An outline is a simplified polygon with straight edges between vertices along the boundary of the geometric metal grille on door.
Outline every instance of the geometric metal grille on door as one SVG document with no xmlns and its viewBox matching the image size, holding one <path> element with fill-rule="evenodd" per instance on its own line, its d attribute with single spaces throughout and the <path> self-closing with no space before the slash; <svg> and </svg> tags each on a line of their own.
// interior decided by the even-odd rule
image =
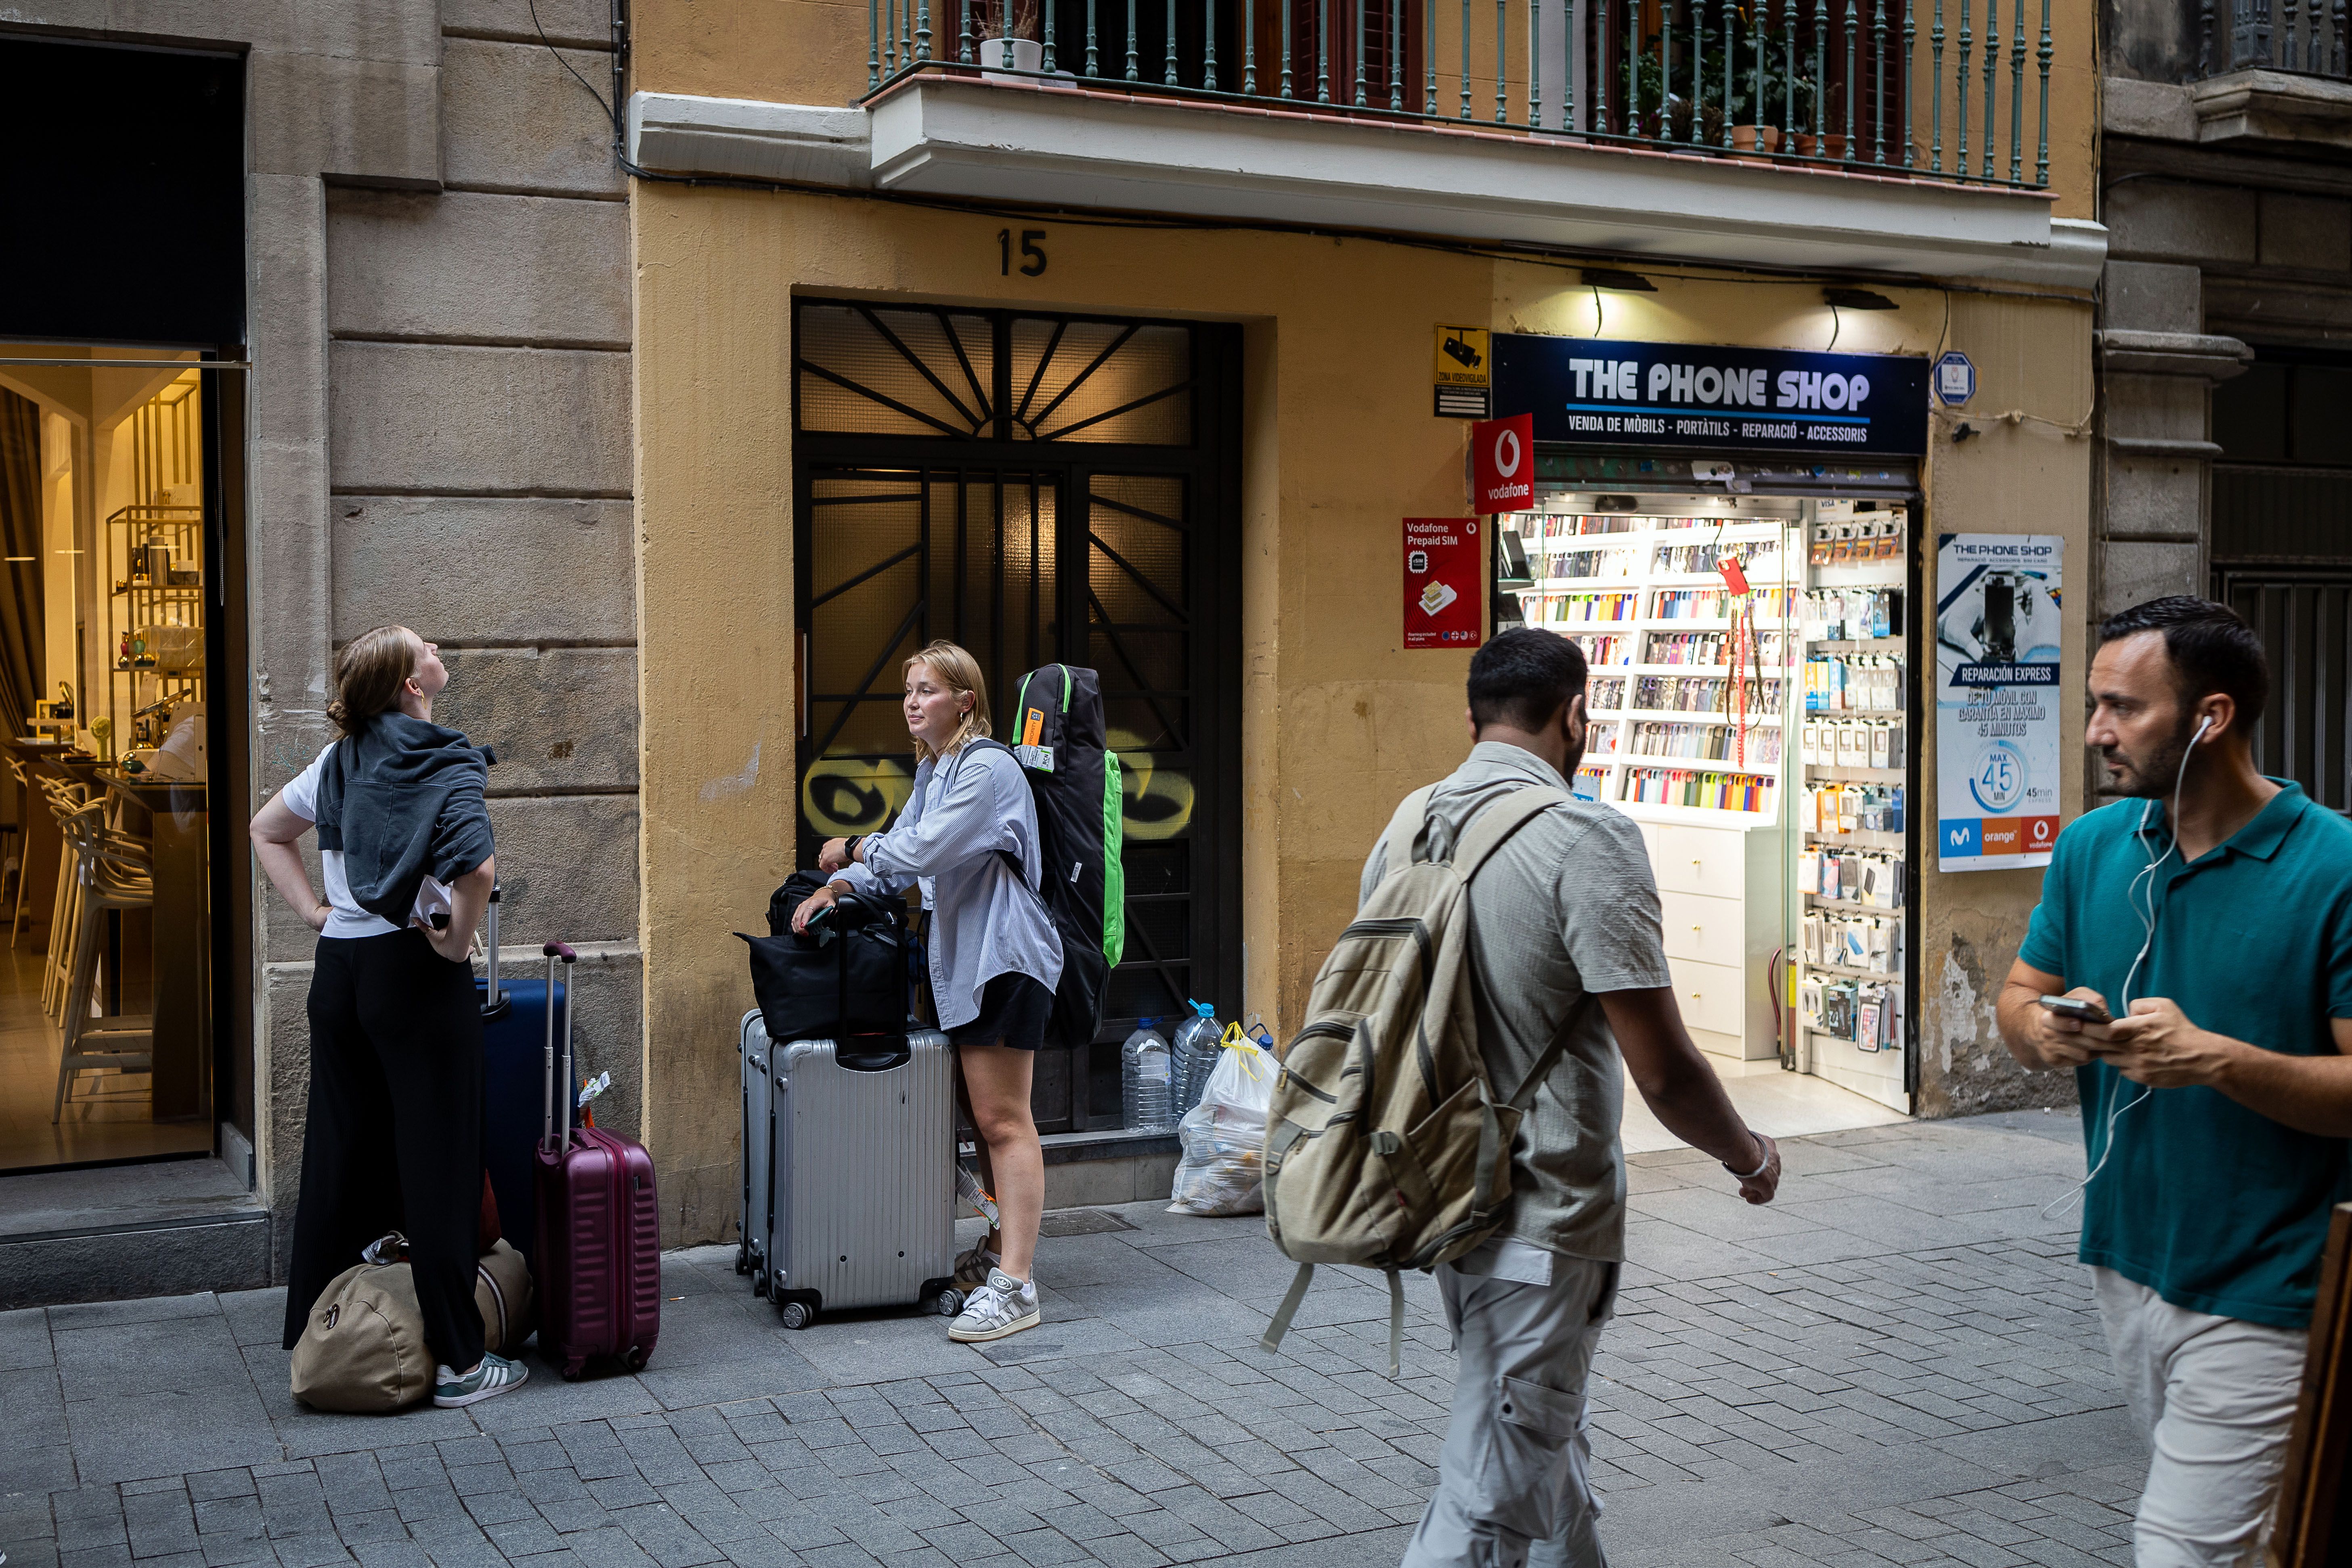
<svg viewBox="0 0 2352 1568">
<path fill-rule="evenodd" d="M 1123 762 L 1127 941 L 1092 1050 L 1040 1058 L 1035 1102 L 1042 1131 L 1118 1123 L 1118 1046 L 1140 1015 L 1170 1019 L 1189 995 L 1233 1006 L 1239 988 L 1236 580 L 1231 502 L 1237 332 L 1192 324 L 800 300 L 795 351 L 796 624 L 801 636 L 800 863 L 809 866 L 824 838 L 887 826 L 910 793 L 914 765 L 900 710 L 903 660 L 935 637 L 959 642 L 980 661 L 1002 735 L 1021 673 L 1059 660 L 1098 671 L 1111 746 Z"/>
</svg>

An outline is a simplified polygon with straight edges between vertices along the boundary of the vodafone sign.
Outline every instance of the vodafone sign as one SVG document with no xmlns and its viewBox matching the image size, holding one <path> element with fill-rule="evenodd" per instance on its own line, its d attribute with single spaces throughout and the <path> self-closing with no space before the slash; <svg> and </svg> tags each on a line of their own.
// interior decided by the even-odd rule
<svg viewBox="0 0 2352 1568">
<path fill-rule="evenodd" d="M 1503 419 L 1474 422 L 1471 426 L 1472 472 L 1471 510 L 1485 515 L 1532 508 L 1535 458 L 1532 414 L 1524 414 Z"/>
</svg>

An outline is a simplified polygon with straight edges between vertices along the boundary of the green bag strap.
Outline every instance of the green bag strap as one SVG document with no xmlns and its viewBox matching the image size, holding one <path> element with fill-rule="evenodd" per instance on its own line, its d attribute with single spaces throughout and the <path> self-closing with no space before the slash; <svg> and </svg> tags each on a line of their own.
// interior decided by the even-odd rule
<svg viewBox="0 0 2352 1568">
<path fill-rule="evenodd" d="M 1018 734 L 1018 717 L 1025 705 L 1025 694 L 1027 686 L 1036 671 L 1024 674 L 1017 692 L 1014 710 L 1016 729 L 1014 733 Z"/>
<path fill-rule="evenodd" d="M 1290 1326 L 1314 1273 L 1315 1264 L 1302 1262 L 1286 1296 L 1270 1321 L 1268 1329 L 1261 1341 L 1261 1347 L 1270 1352 L 1276 1351 Z"/>
<path fill-rule="evenodd" d="M 1114 968 L 1123 961 L 1125 932 L 1125 884 L 1123 862 L 1123 798 L 1122 764 L 1117 752 L 1106 748 L 1104 757 L 1103 841 L 1105 845 L 1104 868 L 1103 946 L 1106 958 Z"/>
</svg>

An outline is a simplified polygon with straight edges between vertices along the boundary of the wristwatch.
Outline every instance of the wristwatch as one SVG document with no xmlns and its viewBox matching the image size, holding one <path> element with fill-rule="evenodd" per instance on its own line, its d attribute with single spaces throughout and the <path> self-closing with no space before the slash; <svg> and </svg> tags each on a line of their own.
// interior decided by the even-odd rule
<svg viewBox="0 0 2352 1568">
<path fill-rule="evenodd" d="M 866 836 L 862 833 L 854 833 L 841 841 L 841 858 L 854 865 L 857 862 L 857 847 L 866 841 Z"/>
</svg>

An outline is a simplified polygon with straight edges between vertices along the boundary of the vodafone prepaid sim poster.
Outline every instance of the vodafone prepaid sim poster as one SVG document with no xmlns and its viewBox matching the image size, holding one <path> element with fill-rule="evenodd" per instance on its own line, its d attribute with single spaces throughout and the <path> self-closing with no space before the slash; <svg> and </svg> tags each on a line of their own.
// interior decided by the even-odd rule
<svg viewBox="0 0 2352 1568">
<path fill-rule="evenodd" d="M 1484 557 L 1485 539 L 1476 518 L 1403 518 L 1403 646 L 1407 648 L 1475 648 L 1482 642 Z"/>
</svg>

